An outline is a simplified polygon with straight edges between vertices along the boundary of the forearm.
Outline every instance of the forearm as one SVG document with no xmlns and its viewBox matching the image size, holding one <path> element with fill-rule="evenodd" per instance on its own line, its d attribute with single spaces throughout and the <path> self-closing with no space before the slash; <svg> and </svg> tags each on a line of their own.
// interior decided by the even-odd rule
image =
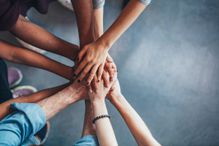
<svg viewBox="0 0 219 146">
<path fill-rule="evenodd" d="M 92 28 L 93 32 L 93 36 L 94 40 L 96 40 L 102 35 L 104 30 L 103 25 L 103 7 L 96 9 L 93 10 Z"/>
<path fill-rule="evenodd" d="M 104 11 L 104 7 L 99 7 L 101 8 L 97 8 L 93 10 L 93 20 L 92 24 L 93 36 L 94 41 L 95 41 L 102 36 L 104 32 L 103 21 Z M 105 1 L 105 0 L 101 0 L 104 1 L 104 2 L 101 3 L 104 3 Z"/>
<path fill-rule="evenodd" d="M 65 108 L 69 105 L 74 103 L 78 101 L 81 98 L 83 90 L 87 89 L 86 88 L 85 86 L 75 86 L 75 84 L 67 87 L 55 94 L 38 102 L 38 103 L 42 108 L 45 113 L 46 117 L 47 120 L 51 118 L 59 112 Z"/>
<path fill-rule="evenodd" d="M 135 139 L 139 146 L 158 146 L 160 145 L 153 137 L 150 131 L 144 122 L 138 114 L 132 107 L 125 98 L 122 95 L 120 96 L 112 98 L 116 100 L 111 101 L 113 104 L 117 109 L 120 113 L 130 130 Z"/>
<path fill-rule="evenodd" d="M 27 20 L 22 16 L 20 15 L 18 19 L 18 20 L 14 26 L 10 31 L 12 33 L 18 37 L 19 38 L 30 44 L 31 44 L 39 48 L 50 51 L 63 56 L 73 59 L 77 56 L 79 49 L 79 47 L 78 46 L 65 41 L 61 39 L 50 33 L 44 29 Z"/>
<path fill-rule="evenodd" d="M 146 6 L 142 3 L 137 0 L 131 0 L 121 13 L 120 15 L 107 31 L 102 35 L 98 41 L 109 48 L 113 45 L 116 41 L 130 26 L 139 16 L 142 13 Z"/>
<path fill-rule="evenodd" d="M 101 146 L 116 146 L 118 145 L 116 140 L 115 136 L 110 120 L 107 118 L 103 118 L 98 120 L 95 122 L 96 131 L 98 139 L 99 142 Z M 99 100 L 97 101 L 92 101 L 93 110 L 94 114 L 94 118 L 95 117 L 102 115 L 108 115 L 108 113 L 105 102 L 104 100 Z"/>
<path fill-rule="evenodd" d="M 46 57 L 40 54 L 29 50 L 14 46 L 2 41 L 0 41 L 0 57 L 4 59 L 12 62 L 26 65 L 39 68 L 44 69 L 59 75 L 67 79 L 72 79 L 72 68 L 60 63 L 56 61 Z"/>
<path fill-rule="evenodd" d="M 64 84 L 66 85 L 63 85 L 56 87 L 48 89 L 43 90 L 38 92 L 31 95 L 15 98 L 12 99 L 5 102 L 1 104 L 0 105 L 0 119 L 1 119 L 10 113 L 10 106 L 11 104 L 16 102 L 19 103 L 34 103 L 39 102 L 39 101 L 48 97 L 56 93 L 66 87 L 69 84 Z"/>
</svg>

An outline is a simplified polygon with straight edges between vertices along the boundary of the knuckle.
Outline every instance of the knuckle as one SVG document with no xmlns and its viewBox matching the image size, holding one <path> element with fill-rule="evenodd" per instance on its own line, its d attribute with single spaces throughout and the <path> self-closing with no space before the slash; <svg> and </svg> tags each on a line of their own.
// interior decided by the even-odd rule
<svg viewBox="0 0 219 146">
<path fill-rule="evenodd" d="M 82 69 L 82 66 L 79 66 L 77 70 L 79 73 Z"/>
<path fill-rule="evenodd" d="M 92 59 L 91 62 L 92 64 L 96 64 L 96 60 L 94 59 Z"/>
<path fill-rule="evenodd" d="M 93 72 L 92 72 L 90 73 L 90 77 L 92 77 L 96 74 Z"/>
<path fill-rule="evenodd" d="M 90 74 L 93 75 L 95 74 L 95 70 L 92 70 Z"/>
<path fill-rule="evenodd" d="M 85 60 L 87 62 L 91 61 L 90 60 L 89 57 L 86 57 Z"/>
<path fill-rule="evenodd" d="M 87 59 L 87 62 L 92 63 L 95 61 L 92 59 L 93 58 L 89 56 L 85 59 Z"/>
<path fill-rule="evenodd" d="M 83 76 L 87 75 L 86 74 L 86 72 L 84 71 L 80 74 Z"/>
<path fill-rule="evenodd" d="M 76 75 L 79 71 L 78 68 L 77 70 L 75 70 Z"/>
</svg>

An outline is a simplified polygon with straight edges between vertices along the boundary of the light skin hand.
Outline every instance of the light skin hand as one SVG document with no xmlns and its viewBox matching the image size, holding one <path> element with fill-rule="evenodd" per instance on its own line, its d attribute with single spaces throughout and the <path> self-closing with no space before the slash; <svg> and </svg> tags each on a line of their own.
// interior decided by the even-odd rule
<svg viewBox="0 0 219 146">
<path fill-rule="evenodd" d="M 147 126 L 142 119 L 135 110 L 128 102 L 122 94 L 121 91 L 118 79 L 117 79 L 111 88 L 111 89 L 108 94 L 108 98 L 111 102 L 117 109 L 120 113 L 127 125 L 130 130 L 136 141 L 139 146 L 160 146 L 160 145 L 152 135 L 150 131 Z"/>
<path fill-rule="evenodd" d="M 110 83 L 110 87 L 104 87 L 103 80 L 102 80 L 98 82 L 96 75 L 95 77 L 91 84 L 91 87 L 88 93 L 92 105 L 93 113 L 93 117 L 96 117 L 102 115 L 108 115 L 108 113 L 105 102 L 105 98 L 107 93 L 109 92 L 110 88 L 115 80 L 115 78 L 114 77 L 113 81 L 109 81 Z M 95 125 L 97 137 L 98 137 L 99 144 L 102 146 L 118 146 L 116 138 L 110 121 L 108 118 L 102 118 L 102 119 L 95 121 L 94 125 Z M 107 77 L 108 81 L 110 79 L 109 74 Z"/>
<path fill-rule="evenodd" d="M 117 72 L 115 72 L 114 75 L 113 79 L 110 82 L 110 78 L 109 74 L 106 74 L 106 81 L 107 79 L 109 83 L 109 87 L 105 87 L 104 85 L 104 81 L 103 80 L 99 81 L 98 80 L 96 76 L 95 77 L 91 84 L 90 88 L 88 92 L 89 97 L 91 101 L 98 100 L 104 100 L 107 94 L 114 83 L 116 78 L 117 78 Z"/>
<path fill-rule="evenodd" d="M 104 82 L 104 86 L 107 87 L 109 87 L 110 82 L 109 81 L 112 81 L 114 77 L 115 73 L 116 71 L 117 73 L 117 68 L 113 60 L 110 55 L 108 55 L 106 61 L 104 68 L 104 71 L 102 75 L 102 78 Z M 110 78 L 110 79 L 108 82 L 107 78 L 107 74 L 109 74 Z"/>
<path fill-rule="evenodd" d="M 135 0 L 131 0 L 124 10 L 122 12 L 118 18 L 106 32 L 99 38 L 94 42 L 84 47 L 80 53 L 79 54 L 79 65 L 75 72 L 76 75 L 80 74 L 79 78 L 79 81 L 83 79 L 89 74 L 89 76 L 87 80 L 88 84 L 90 84 L 94 77 L 97 71 L 97 76 L 100 81 L 100 79 L 103 73 L 105 60 L 106 60 L 107 54 L 108 51 L 115 42 L 129 27 L 138 17 L 143 11 L 144 10 L 146 6 L 141 3 L 140 2 Z"/>
<path fill-rule="evenodd" d="M 118 79 L 116 79 L 116 80 L 113 84 L 108 94 L 107 93 L 108 98 L 112 103 L 116 100 L 117 100 L 121 97 L 123 96 L 121 90 L 120 85 Z"/>
<path fill-rule="evenodd" d="M 87 76 L 87 83 L 89 86 L 92 80 L 93 80 L 95 75 L 97 74 L 97 79 L 100 80 L 102 76 L 104 69 L 104 67 L 108 53 L 108 48 L 106 47 L 98 41 L 91 43 L 83 47 L 78 56 L 78 62 L 79 62 L 78 66 L 74 72 L 77 77 L 78 75 L 77 79 L 79 82 L 81 81 Z"/>
<path fill-rule="evenodd" d="M 105 100 L 105 98 L 110 89 L 110 87 L 108 87 L 108 88 L 104 86 L 103 80 L 99 81 L 98 81 L 96 76 L 95 75 L 94 79 L 91 84 L 88 94 L 91 101 L 91 102 L 96 101 L 101 101 Z M 109 80 L 109 75 L 107 75 L 107 79 Z M 114 82 L 110 82 L 110 83 L 112 87 L 112 83 Z"/>
<path fill-rule="evenodd" d="M 103 8 L 97 8 L 99 9 L 94 9 L 92 15 L 92 27 L 91 25 L 92 31 L 93 41 L 99 40 L 98 39 L 103 33 Z M 111 56 L 108 54 L 105 62 L 104 67 L 101 65 L 99 72 L 102 72 L 102 76 L 99 76 L 98 78 L 100 81 L 101 77 L 104 81 L 104 86 L 107 87 L 109 86 L 109 83 L 106 76 L 107 76 L 108 72 L 110 76 L 110 80 L 112 81 L 114 73 L 114 70 L 116 70 L 116 66 Z M 85 71 L 86 72 L 78 76 L 81 76 L 79 77 L 78 78 L 80 82 L 85 76 L 89 78 L 88 79 L 87 81 L 87 85 L 90 85 L 92 78 L 91 74 L 89 74 L 91 72 Z M 77 62 L 77 66 L 79 63 L 81 62 Z M 98 73 L 98 69 L 96 72 Z M 87 76 L 91 76 L 90 78 Z M 77 69 L 77 67 L 74 68 Z M 88 73 L 87 74 L 87 75 L 84 74 Z M 80 73 L 79 70 L 78 72 Z M 103 69 L 101 68 L 103 67 Z M 89 68 L 88 69 L 89 71 Z"/>
<path fill-rule="evenodd" d="M 106 61 L 105 66 L 105 70 L 109 73 L 110 77 L 110 81 L 112 81 L 114 77 L 115 72 L 117 72 L 117 67 L 115 63 L 114 62 L 114 61 L 110 55 L 108 55 Z"/>
</svg>

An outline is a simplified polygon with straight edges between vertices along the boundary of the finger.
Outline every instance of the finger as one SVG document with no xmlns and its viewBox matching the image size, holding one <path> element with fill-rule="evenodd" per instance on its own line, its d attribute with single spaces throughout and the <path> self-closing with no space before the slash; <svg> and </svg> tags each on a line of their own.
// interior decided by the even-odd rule
<svg viewBox="0 0 219 146">
<path fill-rule="evenodd" d="M 116 71 L 115 69 L 113 78 L 112 83 L 113 83 L 117 80 L 118 74 L 117 69 Z"/>
<path fill-rule="evenodd" d="M 104 70 L 104 68 L 103 64 L 101 64 L 98 69 L 98 73 L 97 76 L 99 82 L 101 78 Z"/>
<path fill-rule="evenodd" d="M 92 81 L 89 87 L 90 87 L 93 92 L 95 88 L 95 83 L 96 82 Z"/>
<path fill-rule="evenodd" d="M 94 91 L 97 92 L 98 91 L 98 87 L 99 83 L 96 75 L 94 77 L 93 83 L 94 81 Z"/>
<path fill-rule="evenodd" d="M 109 81 L 109 77 L 107 72 L 105 71 L 104 70 L 102 77 L 104 84 L 104 85 L 106 88 L 109 87 L 110 82 Z"/>
<path fill-rule="evenodd" d="M 86 53 L 87 51 L 87 47 L 83 47 L 85 48 L 82 48 L 78 55 L 77 62 L 80 62 Z"/>
<path fill-rule="evenodd" d="M 76 77 L 78 74 L 79 74 L 88 63 L 85 58 L 84 60 L 83 58 L 83 61 L 79 64 L 74 73 Z"/>
<path fill-rule="evenodd" d="M 72 67 L 73 71 L 73 78 L 76 79 L 76 77 L 75 70 L 76 70 L 78 66 L 78 62 L 75 62 L 74 66 Z"/>
<path fill-rule="evenodd" d="M 113 65 L 114 64 L 110 63 L 107 68 L 108 74 L 109 72 L 110 80 L 111 81 L 113 81 L 114 72 Z"/>
<path fill-rule="evenodd" d="M 93 92 L 96 92 L 98 89 L 98 84 L 96 76 L 94 76 L 94 78 L 91 83 L 89 87 L 91 88 Z"/>
<path fill-rule="evenodd" d="M 108 54 L 107 58 L 107 62 L 111 62 L 109 63 L 113 62 L 113 61 L 112 57 Z"/>
<path fill-rule="evenodd" d="M 82 81 L 87 75 L 91 69 L 93 65 L 92 63 L 88 63 L 81 73 L 80 74 L 78 78 L 79 81 Z"/>
<path fill-rule="evenodd" d="M 89 86 L 88 90 L 91 95 L 93 92 L 92 86 Z"/>
<path fill-rule="evenodd" d="M 117 67 L 115 63 L 112 63 L 112 67 L 113 69 L 117 69 Z"/>
<path fill-rule="evenodd" d="M 94 65 L 92 69 L 91 70 L 90 74 L 87 80 L 87 84 L 90 85 L 91 82 L 96 74 L 98 67 L 98 65 Z"/>
<path fill-rule="evenodd" d="M 113 63 L 107 63 L 105 66 L 105 68 L 108 72 L 110 76 L 110 81 L 114 80 L 113 79 L 114 74 L 116 69 L 116 65 Z"/>
</svg>

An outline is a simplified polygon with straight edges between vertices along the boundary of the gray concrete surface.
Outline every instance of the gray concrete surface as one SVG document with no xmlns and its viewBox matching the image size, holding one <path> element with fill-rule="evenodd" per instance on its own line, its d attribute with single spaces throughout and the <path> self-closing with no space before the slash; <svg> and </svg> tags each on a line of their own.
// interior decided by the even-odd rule
<svg viewBox="0 0 219 146">
<path fill-rule="evenodd" d="M 153 134 L 162 145 L 167 146 L 219 146 L 219 40 L 219 0 L 153 0 L 151 5 L 141 16 L 138 20 L 116 43 L 112 48 L 110 52 L 118 66 L 120 80 L 123 93 L 145 121 Z M 45 146 L 65 146 L 70 145 L 81 136 L 84 107 L 83 102 L 79 102 L 64 111 L 51 120 L 52 126 L 51 133 Z M 31 11 L 29 15 L 32 21 L 44 27 L 58 36 L 71 42 L 78 43 L 78 37 L 76 24 L 74 14 L 64 8 L 55 2 L 50 8 L 50 12 L 45 16 L 40 15 L 35 10 Z M 23 70 L 25 77 L 22 84 L 30 84 L 35 86 L 39 89 L 50 87 L 64 83 L 66 80 L 45 71 L 19 65 L 15 65 Z M 134 146 L 136 144 L 129 131 L 116 110 L 109 103 L 109 110 L 112 117 L 112 122 L 120 146 Z M 119 13 L 121 9 L 121 1 L 112 1 L 108 0 L 106 5 L 105 14 L 105 28 L 108 28 Z M 13 38 L 9 34 L 0 32 L 0 38 L 14 42 Z M 47 55 L 65 63 L 69 64 L 68 61 L 58 56 L 47 53 Z"/>
</svg>

